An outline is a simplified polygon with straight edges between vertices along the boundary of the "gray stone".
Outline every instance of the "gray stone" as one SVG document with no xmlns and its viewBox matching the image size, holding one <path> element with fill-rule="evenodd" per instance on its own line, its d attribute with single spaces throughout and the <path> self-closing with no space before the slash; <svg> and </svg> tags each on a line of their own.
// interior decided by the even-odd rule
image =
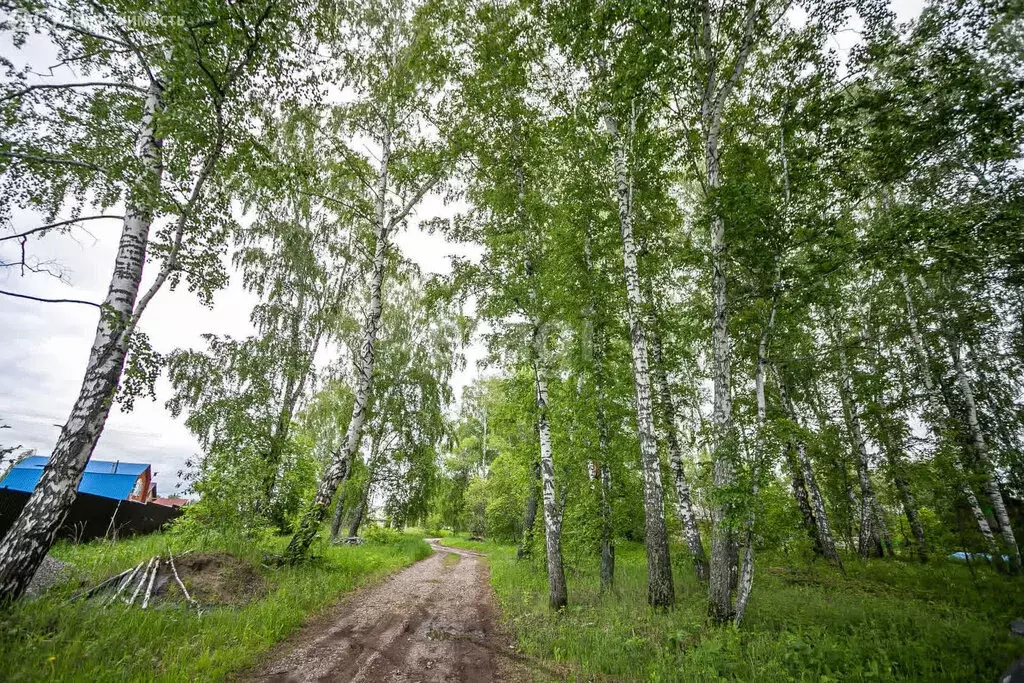
<svg viewBox="0 0 1024 683">
<path fill-rule="evenodd" d="M 50 556 L 46 556 L 26 589 L 26 595 L 33 597 L 41 595 L 52 586 L 58 582 L 68 563 L 56 559 Z"/>
</svg>

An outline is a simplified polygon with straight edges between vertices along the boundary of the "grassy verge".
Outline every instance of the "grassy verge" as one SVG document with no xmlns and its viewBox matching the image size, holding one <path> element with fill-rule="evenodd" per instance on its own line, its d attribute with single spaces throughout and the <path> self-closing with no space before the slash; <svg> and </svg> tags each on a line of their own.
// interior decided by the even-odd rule
<svg viewBox="0 0 1024 683">
<path fill-rule="evenodd" d="M 103 608 L 91 601 L 63 604 L 78 582 L 55 587 L 42 600 L 24 601 L 0 614 L 0 681 L 38 680 L 87 681 L 136 680 L 215 680 L 255 662 L 258 655 L 299 627 L 310 615 L 333 603 L 344 593 L 430 555 L 429 546 L 416 536 L 404 535 L 358 546 L 321 547 L 320 556 L 300 568 L 268 568 L 262 570 L 271 586 L 266 595 L 242 607 L 215 607 L 199 617 L 194 612 L 176 607 L 143 611 L 122 606 Z M 230 552 L 259 563 L 264 549 L 282 551 L 288 538 L 272 539 L 270 547 L 254 548 L 242 542 L 208 542 L 200 547 L 176 537 L 157 534 L 115 543 L 98 542 L 76 546 L 63 544 L 55 548 L 53 555 L 74 565 L 77 576 L 89 585 L 166 550 L 169 544 L 177 555 L 186 548 Z"/>
<path fill-rule="evenodd" d="M 743 629 L 710 627 L 706 619 L 706 594 L 687 567 L 677 566 L 675 576 L 678 605 L 671 611 L 655 611 L 646 606 L 646 565 L 642 546 L 619 547 L 617 554 L 615 593 L 599 594 L 596 557 L 588 568 L 569 574 L 569 608 L 556 615 L 548 610 L 546 577 L 541 558 L 516 563 L 514 547 L 449 538 L 443 542 L 490 554 L 491 578 L 508 625 L 524 654 L 567 665 L 587 679 L 602 674 L 627 680 L 668 681 L 751 680 L 765 681 L 936 680 L 995 680 L 1024 650 L 1024 640 L 1010 636 L 1009 622 L 1024 615 L 1024 583 L 980 568 L 975 579 L 965 566 L 939 560 L 927 566 L 890 560 L 848 563 L 846 579 L 823 564 L 793 567 L 776 558 L 761 558 Z"/>
</svg>

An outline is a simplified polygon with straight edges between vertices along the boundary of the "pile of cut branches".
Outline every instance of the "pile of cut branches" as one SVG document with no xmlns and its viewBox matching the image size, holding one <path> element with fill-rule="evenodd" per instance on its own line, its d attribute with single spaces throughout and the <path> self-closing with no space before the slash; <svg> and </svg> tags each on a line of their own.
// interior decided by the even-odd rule
<svg viewBox="0 0 1024 683">
<path fill-rule="evenodd" d="M 155 587 L 165 584 L 173 577 L 185 598 L 187 604 L 196 608 L 198 614 L 202 616 L 202 609 L 199 603 L 193 599 L 181 578 L 174 563 L 173 553 L 168 549 L 166 561 L 162 555 L 158 555 L 118 574 L 108 578 L 96 585 L 80 592 L 70 598 L 68 603 L 80 600 L 103 599 L 103 606 L 110 606 L 120 601 L 129 606 L 137 605 L 144 610 L 150 606 Z"/>
</svg>

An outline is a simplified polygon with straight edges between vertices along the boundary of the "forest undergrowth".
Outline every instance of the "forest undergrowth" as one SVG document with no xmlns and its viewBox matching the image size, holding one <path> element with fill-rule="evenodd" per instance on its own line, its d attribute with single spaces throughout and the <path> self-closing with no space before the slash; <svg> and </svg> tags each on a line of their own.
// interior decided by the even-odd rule
<svg viewBox="0 0 1024 683">
<path fill-rule="evenodd" d="M 302 625 L 314 613 L 336 603 L 341 595 L 379 579 L 430 554 L 430 547 L 418 536 L 397 533 L 369 534 L 362 546 L 317 545 L 314 560 L 294 568 L 269 565 L 265 553 L 281 553 L 288 539 L 276 536 L 261 543 L 221 535 L 188 539 L 165 533 L 114 542 L 102 541 L 77 545 L 62 543 L 55 547 L 52 555 L 70 564 L 60 582 L 38 600 L 24 600 L 0 615 L 0 681 L 48 680 L 75 681 L 141 680 L 192 681 L 218 680 L 256 663 L 260 655 Z M 257 565 L 270 587 L 266 593 L 244 606 L 207 607 L 201 616 L 182 604 L 143 610 L 118 604 L 107 608 L 93 600 L 66 601 L 84 586 L 89 586 L 166 550 L 170 547 L 177 557 L 191 549 L 204 552 L 227 552 Z"/>
<path fill-rule="evenodd" d="M 482 551 L 489 556 L 492 584 L 498 597 L 505 623 L 523 654 L 558 664 L 589 681 L 597 674 L 625 680 L 666 681 L 756 680 L 763 681 L 949 680 L 994 681 L 1024 652 L 1024 640 L 1011 635 L 1009 624 L 1024 608 L 1024 586 L 987 568 L 937 560 L 926 566 L 898 559 L 846 561 L 846 578 L 822 561 L 809 563 L 792 556 L 765 553 L 759 560 L 758 576 L 743 629 L 711 627 L 707 617 L 706 590 L 697 582 L 681 548 L 673 547 L 674 576 L 678 599 L 674 610 L 654 610 L 647 605 L 644 550 L 640 544 L 624 544 L 617 549 L 614 592 L 600 594 L 597 561 L 566 570 L 571 604 L 557 613 L 547 608 L 548 590 L 542 556 L 516 562 L 516 546 L 448 537 L 442 543 Z"/>
</svg>

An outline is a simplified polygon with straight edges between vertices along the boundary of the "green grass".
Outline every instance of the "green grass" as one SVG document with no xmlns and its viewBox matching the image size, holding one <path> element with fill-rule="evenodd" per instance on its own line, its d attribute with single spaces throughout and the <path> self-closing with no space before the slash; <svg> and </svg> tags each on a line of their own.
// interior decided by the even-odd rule
<svg viewBox="0 0 1024 683">
<path fill-rule="evenodd" d="M 83 681 L 214 680 L 255 663 L 260 654 L 303 624 L 312 614 L 336 602 L 341 594 L 384 576 L 430 554 L 429 546 L 416 536 L 403 535 L 392 542 L 333 547 L 325 545 L 316 551 L 320 556 L 298 568 L 262 568 L 271 588 L 266 595 L 243 607 L 214 607 L 199 617 L 194 611 L 175 607 L 145 611 L 124 606 L 101 608 L 94 600 L 63 604 L 76 589 L 77 581 L 57 586 L 39 601 L 24 600 L 0 615 L 0 681 L 40 680 Z M 264 549 L 282 551 L 288 538 L 272 539 L 269 547 L 257 548 L 243 542 L 209 542 L 201 547 L 177 537 L 159 534 L 113 543 L 101 542 L 79 545 L 60 544 L 52 554 L 73 564 L 78 577 L 90 585 L 166 550 L 170 543 L 176 555 L 188 548 L 229 551 L 259 563 Z"/>
<path fill-rule="evenodd" d="M 848 561 L 846 579 L 823 563 L 788 568 L 780 558 L 760 557 L 752 596 L 742 629 L 711 627 L 706 618 L 706 593 L 687 566 L 675 567 L 677 606 L 671 611 L 656 611 L 646 606 L 646 568 L 643 547 L 633 545 L 618 548 L 615 593 L 599 594 L 596 557 L 585 570 L 568 576 L 569 607 L 556 615 L 547 608 L 547 589 L 543 558 L 516 563 L 514 547 L 449 538 L 444 543 L 477 550 L 490 554 L 491 580 L 501 603 L 504 621 L 524 654 L 551 662 L 586 680 L 602 675 L 626 680 L 671 681 L 757 680 L 762 681 L 940 680 L 995 681 L 1015 659 L 1024 655 L 1024 640 L 1010 635 L 1009 621 L 1024 616 L 1024 580 L 1007 578 L 980 567 L 975 581 L 965 566 L 940 559 L 927 566 L 896 560 Z"/>
</svg>

